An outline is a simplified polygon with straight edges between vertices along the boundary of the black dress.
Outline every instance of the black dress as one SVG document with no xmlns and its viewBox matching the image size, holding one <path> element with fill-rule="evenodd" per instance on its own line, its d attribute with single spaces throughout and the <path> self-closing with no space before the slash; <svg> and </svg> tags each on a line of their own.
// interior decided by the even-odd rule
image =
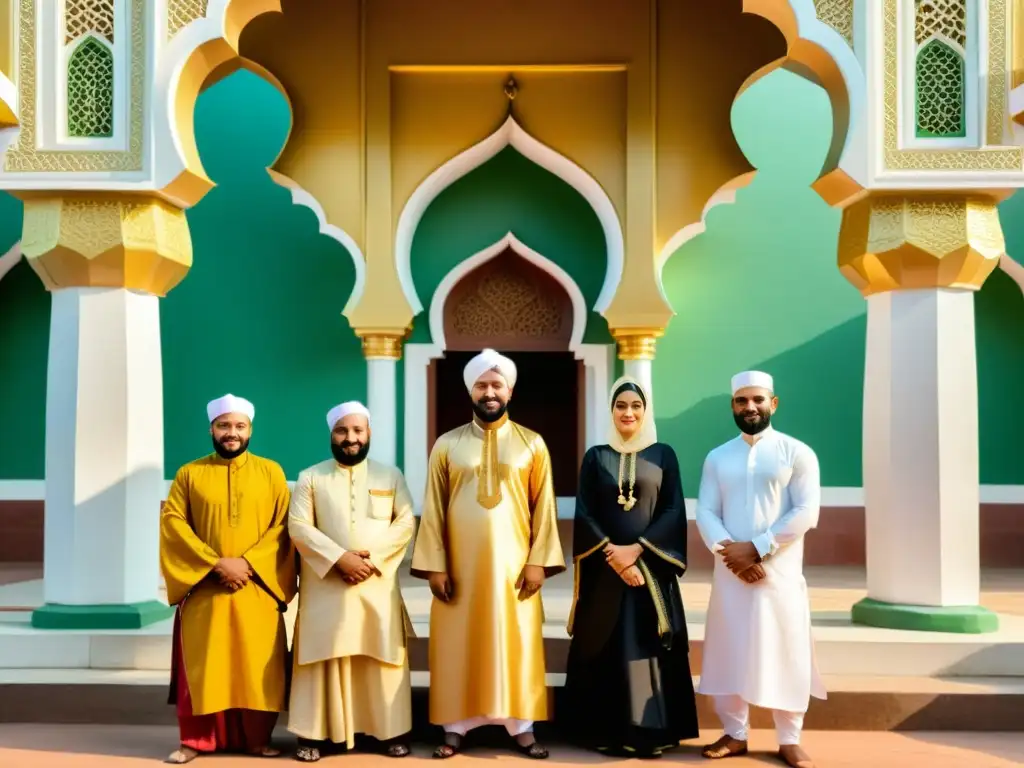
<svg viewBox="0 0 1024 768">
<path fill-rule="evenodd" d="M 620 454 L 607 444 L 588 449 L 582 464 L 575 514 L 573 546 L 575 593 L 568 626 L 571 637 L 561 721 L 568 737 L 578 744 L 605 752 L 651 754 L 698 736 L 696 705 L 689 663 L 688 637 L 678 578 L 685 569 L 687 526 L 683 492 L 676 454 L 669 445 L 657 443 L 637 453 L 634 490 L 635 506 L 627 512 L 617 501 Z M 643 553 L 637 563 L 647 584 L 630 588 L 606 562 L 602 550 L 607 542 L 619 545 L 642 544 Z M 628 496 L 628 472 L 624 473 L 623 493 Z"/>
</svg>

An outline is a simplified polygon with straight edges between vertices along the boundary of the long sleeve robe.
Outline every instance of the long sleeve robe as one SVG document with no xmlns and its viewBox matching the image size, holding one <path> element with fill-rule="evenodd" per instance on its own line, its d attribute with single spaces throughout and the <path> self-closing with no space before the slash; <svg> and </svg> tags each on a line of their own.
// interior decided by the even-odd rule
<svg viewBox="0 0 1024 768">
<path fill-rule="evenodd" d="M 428 486 L 412 563 L 412 574 L 424 578 L 433 572 L 448 574 L 455 588 L 449 603 L 433 599 L 430 620 L 430 720 L 443 725 L 483 717 L 534 721 L 547 719 L 547 697 L 542 630 L 543 614 L 540 593 L 520 601 L 515 584 L 525 565 L 541 566 L 549 576 L 566 569 L 557 529 L 557 514 L 548 449 L 540 436 L 505 418 L 491 424 L 470 423 L 440 437 L 429 455 Z"/>
<path fill-rule="evenodd" d="M 289 531 L 301 558 L 300 598 L 294 645 L 295 666 L 289 710 L 289 729 L 304 738 L 351 744 L 356 733 L 364 733 L 386 741 L 411 730 L 411 691 L 406 642 L 411 628 L 399 588 L 398 571 L 414 532 L 415 523 L 411 496 L 400 470 L 369 460 L 349 469 L 330 459 L 301 473 L 295 487 L 289 517 Z M 359 584 L 347 585 L 334 565 L 349 550 L 366 550 L 380 573 Z"/>
<path fill-rule="evenodd" d="M 607 444 L 590 448 L 582 461 L 575 512 L 573 545 L 574 595 L 567 631 L 572 635 L 567 670 L 565 724 L 575 740 L 602 747 L 643 746 L 637 742 L 653 740 L 653 746 L 665 746 L 697 735 L 697 717 L 688 657 L 688 637 L 679 581 L 686 568 L 687 525 L 684 498 L 677 457 L 669 445 L 658 442 L 637 453 L 634 491 L 637 504 L 628 512 L 618 502 L 618 474 L 620 454 Z M 606 562 L 602 551 L 607 543 L 618 545 L 639 544 L 643 550 L 637 564 L 646 581 L 643 587 L 629 587 Z"/>
<path fill-rule="evenodd" d="M 820 505 L 820 475 L 817 457 L 808 445 L 768 427 L 752 447 L 740 436 L 709 452 L 703 468 L 696 515 L 698 528 L 707 547 L 716 554 L 706 625 L 700 692 L 709 695 L 738 695 L 752 705 L 793 712 L 806 712 L 810 696 L 825 698 L 826 694 L 815 663 L 807 588 L 803 573 L 803 536 L 817 524 Z M 718 554 L 722 541 L 753 542 L 764 559 L 765 579 L 749 585 L 730 571 Z"/>
<path fill-rule="evenodd" d="M 187 464 L 178 471 L 161 514 L 160 560 L 170 605 L 179 605 L 181 652 L 194 716 L 236 709 L 281 712 L 285 706 L 287 638 L 282 613 L 296 592 L 295 560 L 286 525 L 290 494 L 281 465 L 247 452 L 231 461 L 212 455 Z M 211 572 L 221 558 L 245 557 L 255 574 L 248 584 L 234 593 Z"/>
</svg>

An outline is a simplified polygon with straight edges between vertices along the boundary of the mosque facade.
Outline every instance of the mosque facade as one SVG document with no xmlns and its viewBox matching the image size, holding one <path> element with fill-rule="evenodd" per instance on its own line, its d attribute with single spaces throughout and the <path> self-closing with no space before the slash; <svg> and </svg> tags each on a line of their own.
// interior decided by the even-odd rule
<svg viewBox="0 0 1024 768">
<path fill-rule="evenodd" d="M 1021 0 L 637 0 L 413 3 L 406 0 L 0 0 L 0 190 L 0 246 L 16 244 L 0 264 L 0 306 L 9 340 L 3 352 L 0 412 L 11 437 L 0 450 L 0 560 L 45 559 L 46 603 L 39 625 L 99 628 L 150 612 L 158 594 L 156 515 L 175 467 L 209 450 L 204 403 L 229 391 L 256 403 L 252 450 L 281 462 L 290 480 L 327 453 L 324 413 L 342 399 L 363 399 L 372 413 L 372 456 L 402 467 L 415 498 L 425 490 L 428 451 L 436 436 L 469 417 L 461 367 L 481 347 L 496 347 L 520 366 L 512 417 L 542 432 L 552 452 L 561 518 L 571 519 L 579 461 L 588 446 L 603 442 L 609 385 L 623 370 L 649 384 L 661 439 L 679 452 L 691 508 L 704 454 L 735 433 L 728 410 L 728 378 L 743 368 L 772 372 L 781 402 L 777 427 L 813 445 L 822 464 L 823 504 L 819 528 L 808 540 L 807 563 L 867 565 L 869 598 L 859 620 L 915 628 L 905 604 L 955 632 L 995 626 L 978 606 L 979 567 L 1024 564 L 1024 480 L 1006 386 L 1024 372 L 1019 344 L 1024 268 L 1012 256 L 1014 193 L 1024 182 L 1024 45 Z M 689 550 L 693 563 L 709 561 L 694 533 Z M 772 149 L 765 137 L 788 135 L 790 150 Z M 231 164 L 241 142 L 250 150 L 247 163 Z M 921 548 L 912 560 L 898 544 L 909 540 Z"/>
</svg>

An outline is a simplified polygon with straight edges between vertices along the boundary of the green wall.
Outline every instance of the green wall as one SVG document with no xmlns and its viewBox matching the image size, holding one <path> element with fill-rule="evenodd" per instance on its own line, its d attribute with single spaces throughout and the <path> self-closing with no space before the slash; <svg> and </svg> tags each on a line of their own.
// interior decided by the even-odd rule
<svg viewBox="0 0 1024 768">
<path fill-rule="evenodd" d="M 434 291 L 448 273 L 465 259 L 492 245 L 511 231 L 519 240 L 561 267 L 575 280 L 589 306 L 593 306 L 600 293 L 606 270 L 606 250 L 604 234 L 596 214 L 580 193 L 564 181 L 526 158 L 510 146 L 485 163 L 459 179 L 435 198 L 424 213 L 414 236 L 411 252 L 413 278 L 424 312 L 416 318 L 410 342 L 431 342 L 427 315 Z M 607 324 L 600 315 L 590 311 L 584 339 L 588 343 L 612 343 Z"/>
<path fill-rule="evenodd" d="M 675 445 L 683 462 L 687 493 L 695 494 L 701 459 L 710 448 L 733 435 L 727 392 L 729 376 L 741 368 L 762 367 L 775 374 L 781 399 L 778 426 L 811 443 L 820 454 L 825 485 L 860 484 L 861 390 L 864 353 L 864 302 L 834 267 L 840 213 L 826 207 L 808 187 L 826 151 L 832 121 L 824 92 L 781 70 L 747 91 L 734 108 L 734 128 L 741 146 L 761 173 L 734 205 L 717 208 L 709 216 L 707 232 L 681 248 L 665 267 L 666 290 L 677 314 L 660 346 L 654 368 L 661 438 Z M 197 108 L 197 128 L 204 164 L 219 186 L 188 214 L 195 245 L 195 265 L 187 278 L 162 304 L 167 472 L 209 449 L 204 410 L 206 401 L 229 390 L 253 399 L 258 411 L 252 449 L 282 461 L 289 476 L 326 455 L 325 409 L 345 398 L 365 398 L 365 366 L 357 341 L 340 313 L 353 287 L 354 269 L 345 248 L 319 233 L 314 214 L 291 204 L 289 194 L 272 183 L 263 170 L 280 148 L 287 132 L 287 113 L 277 92 L 248 73 L 239 73 L 204 93 Z M 443 276 L 460 260 L 496 241 L 508 231 L 573 274 L 591 305 L 600 291 L 604 270 L 604 239 L 597 218 L 576 191 L 509 148 L 447 189 L 427 209 L 413 243 L 414 281 L 425 305 Z M 30 268 L 22 262 L 0 282 L 0 319 L 6 334 L 0 350 L 0 417 L 7 439 L 0 441 L 0 479 L 42 479 L 49 297 Z M 1024 485 L 1024 464 L 1016 457 L 1014 422 L 1002 413 L 1006 394 L 1024 379 L 1024 295 L 1006 275 L 997 271 L 976 298 L 983 483 Z M 1001 205 L 1009 252 L 1024 254 L 1024 196 L 1018 195 Z M 0 194 L 0 254 L 20 236 L 21 204 Z M 607 342 L 607 324 L 592 315 L 587 340 Z M 416 320 L 412 341 L 430 341 L 424 314 Z M 405 375 L 398 364 L 400 398 Z"/>
</svg>

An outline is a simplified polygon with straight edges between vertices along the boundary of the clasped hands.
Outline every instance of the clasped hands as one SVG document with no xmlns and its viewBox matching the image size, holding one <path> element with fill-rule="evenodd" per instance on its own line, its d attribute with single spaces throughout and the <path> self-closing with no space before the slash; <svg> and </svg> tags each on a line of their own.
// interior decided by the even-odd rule
<svg viewBox="0 0 1024 768">
<path fill-rule="evenodd" d="M 543 566 L 526 564 L 523 568 L 515 584 L 515 588 L 519 591 L 519 600 L 526 600 L 539 592 L 545 580 L 545 572 Z M 454 585 L 448 574 L 443 572 L 433 572 L 428 575 L 428 582 L 432 595 L 442 602 L 447 603 L 451 601 L 454 595 Z"/>
<path fill-rule="evenodd" d="M 603 549 L 606 559 L 606 563 L 621 577 L 626 584 L 632 587 L 637 587 L 645 585 L 645 580 L 642 573 L 636 563 L 643 551 L 641 544 L 623 545 L 617 545 L 609 543 Z"/>
<path fill-rule="evenodd" d="M 763 566 L 758 562 L 759 554 L 755 545 L 751 542 L 734 542 L 730 540 L 721 541 L 722 547 L 720 553 L 726 566 L 743 581 L 749 584 L 755 583 L 765 578 L 766 572 Z"/>
<path fill-rule="evenodd" d="M 375 574 L 381 575 L 379 571 L 370 560 L 370 552 L 365 550 L 351 550 L 344 553 L 336 563 L 335 567 L 339 572 L 346 583 L 353 585 L 363 582 Z"/>
<path fill-rule="evenodd" d="M 211 571 L 219 578 L 221 584 L 228 587 L 234 592 L 245 586 L 253 578 L 253 572 L 249 563 L 243 558 L 221 558 Z"/>
</svg>

